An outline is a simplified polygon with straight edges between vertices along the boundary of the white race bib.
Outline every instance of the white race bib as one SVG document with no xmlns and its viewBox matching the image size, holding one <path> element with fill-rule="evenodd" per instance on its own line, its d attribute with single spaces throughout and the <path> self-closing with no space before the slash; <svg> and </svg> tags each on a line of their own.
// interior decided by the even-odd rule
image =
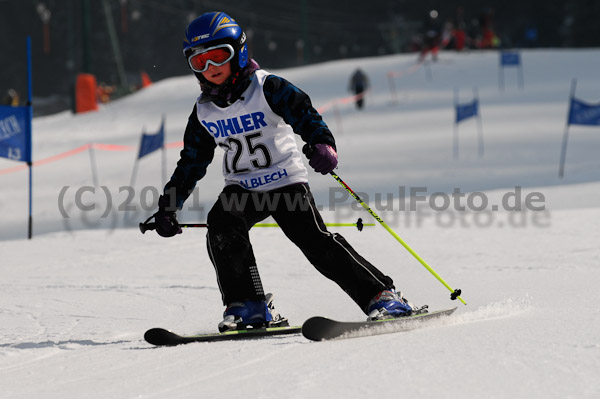
<svg viewBox="0 0 600 399">
<path fill-rule="evenodd" d="M 295 134 L 290 126 L 279 116 L 272 111 L 265 98 L 263 90 L 264 82 L 270 74 L 262 70 L 256 70 L 254 79 L 244 93 L 243 98 L 226 108 L 220 108 L 211 102 L 197 103 L 197 117 L 201 124 L 213 137 L 218 146 L 225 151 L 223 162 L 223 173 L 226 185 L 236 184 L 250 190 L 266 191 L 297 183 L 307 182 L 307 171 L 302 160 L 302 156 L 296 144 Z"/>
</svg>

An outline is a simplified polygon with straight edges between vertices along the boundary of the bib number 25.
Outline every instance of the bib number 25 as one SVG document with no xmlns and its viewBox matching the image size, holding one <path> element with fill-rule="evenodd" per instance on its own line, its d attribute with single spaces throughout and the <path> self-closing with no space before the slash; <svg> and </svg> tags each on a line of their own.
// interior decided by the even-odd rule
<svg viewBox="0 0 600 399">
<path fill-rule="evenodd" d="M 250 163 L 254 169 L 261 169 L 270 167 L 272 163 L 272 159 L 267 146 L 259 141 L 262 136 L 262 132 L 259 132 L 243 136 L 244 140 L 229 136 L 226 142 L 219 144 L 226 150 L 225 157 L 226 157 L 224 165 L 227 173 L 243 173 L 251 170 L 248 168 L 241 168 L 239 164 L 242 158 L 249 159 Z"/>
</svg>

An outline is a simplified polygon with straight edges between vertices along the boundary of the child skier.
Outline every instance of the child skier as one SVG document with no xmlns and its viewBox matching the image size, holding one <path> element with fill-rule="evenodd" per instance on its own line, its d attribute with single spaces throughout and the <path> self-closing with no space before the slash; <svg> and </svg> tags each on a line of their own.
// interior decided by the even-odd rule
<svg viewBox="0 0 600 399">
<path fill-rule="evenodd" d="M 154 214 L 157 233 L 166 238 L 182 233 L 175 214 L 204 175 L 218 145 L 224 150 L 223 167 L 225 186 L 208 215 L 207 249 L 215 270 L 225 309 L 223 321 L 218 326 L 220 331 L 253 327 L 287 325 L 287 320 L 274 311 L 271 295 L 264 293 L 248 232 L 254 224 L 272 216 L 285 234 L 303 253 L 319 272 L 336 283 L 373 319 L 387 315 L 396 317 L 410 315 L 414 309 L 394 288 L 393 281 L 357 253 L 340 234 L 328 232 L 316 207 L 307 180 L 307 172 L 296 144 L 294 133 L 299 134 L 306 143 L 304 151 L 309 159 L 309 164 L 316 172 L 327 174 L 337 166 L 338 160 L 334 138 L 306 94 L 286 80 L 260 69 L 257 63 L 249 58 L 245 34 L 233 18 L 222 12 L 210 12 L 197 17 L 186 28 L 182 52 L 200 84 L 202 93 L 195 103 L 184 134 L 184 146 L 175 170 L 159 201 L 159 210 Z"/>
</svg>

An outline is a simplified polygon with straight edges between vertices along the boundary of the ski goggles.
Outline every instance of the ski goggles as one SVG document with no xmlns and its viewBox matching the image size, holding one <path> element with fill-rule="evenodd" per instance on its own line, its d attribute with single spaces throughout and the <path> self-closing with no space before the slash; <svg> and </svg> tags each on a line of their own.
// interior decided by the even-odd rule
<svg viewBox="0 0 600 399">
<path fill-rule="evenodd" d="M 233 58 L 235 53 L 233 47 L 227 43 L 203 49 L 199 49 L 193 52 L 188 58 L 188 62 L 190 67 L 193 71 L 201 73 L 207 71 L 209 64 L 217 66 L 221 66 L 227 63 Z"/>
</svg>

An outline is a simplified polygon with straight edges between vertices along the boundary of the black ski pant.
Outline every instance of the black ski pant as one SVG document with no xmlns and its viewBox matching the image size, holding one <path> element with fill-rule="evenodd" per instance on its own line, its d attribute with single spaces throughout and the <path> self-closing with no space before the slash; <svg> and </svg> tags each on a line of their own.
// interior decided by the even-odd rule
<svg viewBox="0 0 600 399">
<path fill-rule="evenodd" d="M 307 184 L 296 184 L 266 192 L 253 192 L 236 185 L 226 186 L 208 214 L 208 222 L 207 245 L 210 258 L 216 270 L 218 283 L 224 304 L 248 300 L 263 300 L 265 295 L 260 278 L 248 232 L 253 225 L 271 216 L 278 224 L 283 232 L 303 253 L 310 262 L 319 272 L 339 285 L 358 305 L 365 313 L 370 300 L 382 290 L 393 288 L 393 281 L 357 253 L 341 235 L 328 231 L 315 205 L 314 199 Z"/>
</svg>

